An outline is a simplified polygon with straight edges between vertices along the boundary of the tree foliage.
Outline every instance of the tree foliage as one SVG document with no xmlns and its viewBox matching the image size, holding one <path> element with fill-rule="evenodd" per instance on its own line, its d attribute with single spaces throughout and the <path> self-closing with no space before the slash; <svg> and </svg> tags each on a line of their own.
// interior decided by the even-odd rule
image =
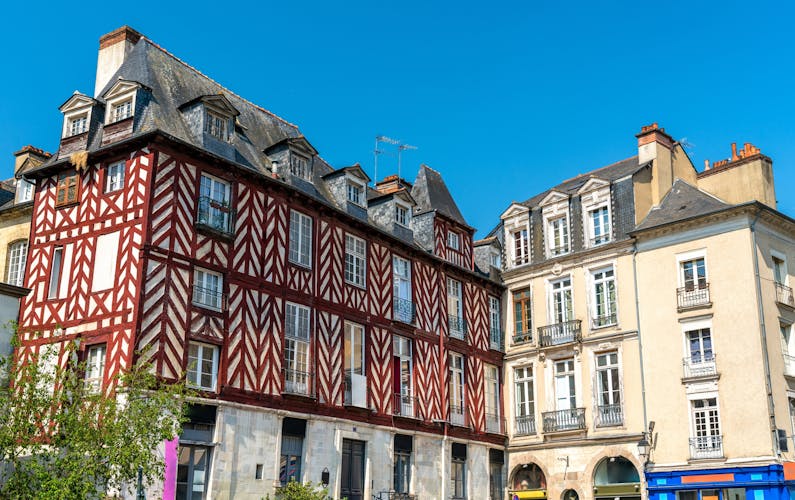
<svg viewBox="0 0 795 500">
<path fill-rule="evenodd" d="M 275 500 L 327 500 L 329 496 L 328 490 L 320 484 L 306 483 L 304 484 L 291 480 L 284 486 L 278 489 L 275 494 Z M 266 498 L 270 500 L 270 495 Z"/>
<path fill-rule="evenodd" d="M 11 358 L 0 360 L 0 373 L 5 367 L 11 385 L 0 388 L 0 464 L 0 499 L 64 499 L 103 498 L 135 487 L 138 471 L 142 469 L 145 486 L 162 480 L 164 472 L 163 456 L 156 451 L 161 443 L 178 435 L 184 418 L 184 405 L 188 392 L 183 383 L 163 384 L 152 373 L 151 366 L 140 363 L 118 376 L 113 385 L 114 391 L 98 391 L 84 381 L 85 363 L 78 360 L 78 346 L 72 341 L 66 343 L 66 367 L 58 367 L 43 355 L 35 356 L 27 363 L 17 363 Z"/>
</svg>

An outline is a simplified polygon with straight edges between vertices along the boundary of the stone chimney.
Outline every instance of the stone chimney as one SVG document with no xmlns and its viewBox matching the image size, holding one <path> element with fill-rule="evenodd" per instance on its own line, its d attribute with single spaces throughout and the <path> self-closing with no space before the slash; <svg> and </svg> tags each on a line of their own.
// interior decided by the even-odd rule
<svg viewBox="0 0 795 500">
<path fill-rule="evenodd" d="M 744 143 L 742 149 L 738 150 L 736 143 L 731 143 L 731 157 L 710 163 L 709 160 L 705 160 L 705 169 L 697 175 L 699 188 L 709 192 L 727 202 L 735 204 L 753 201 L 758 201 L 775 209 L 777 207 L 771 159 L 763 154 L 759 148 L 750 143 Z"/>
<path fill-rule="evenodd" d="M 404 189 L 411 193 L 412 185 L 396 175 L 390 175 L 380 181 L 376 182 L 375 189 L 382 194 L 388 194 Z"/>
<path fill-rule="evenodd" d="M 671 152 L 674 142 L 671 136 L 666 133 L 664 128 L 660 128 L 656 122 L 650 125 L 642 127 L 640 133 L 636 135 L 638 142 L 639 163 L 641 164 L 659 157 L 660 148 L 664 148 Z"/>
<path fill-rule="evenodd" d="M 139 40 L 142 35 L 126 25 L 102 36 L 99 41 L 99 48 L 94 96 L 96 98 L 109 81 L 114 74 L 124 62 L 127 55 Z"/>
<path fill-rule="evenodd" d="M 14 153 L 15 159 L 14 174 L 17 178 L 20 169 L 25 163 L 29 159 L 37 166 L 41 164 L 52 156 L 51 154 L 41 149 L 35 147 L 31 145 L 27 145 Z"/>
</svg>

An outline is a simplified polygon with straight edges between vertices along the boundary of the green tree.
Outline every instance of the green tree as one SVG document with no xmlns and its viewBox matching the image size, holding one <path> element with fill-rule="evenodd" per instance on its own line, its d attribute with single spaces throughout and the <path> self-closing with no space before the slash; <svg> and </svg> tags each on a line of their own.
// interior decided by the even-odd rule
<svg viewBox="0 0 795 500">
<path fill-rule="evenodd" d="M 85 363 L 78 361 L 77 345 L 71 341 L 66 344 L 66 367 L 58 368 L 43 355 L 35 356 L 26 363 L 15 363 L 11 357 L 0 360 L 0 371 L 6 370 L 11 384 L 0 389 L 0 499 L 89 499 L 104 498 L 135 487 L 139 468 L 143 471 L 144 484 L 149 485 L 162 480 L 164 473 L 163 457 L 155 451 L 160 443 L 179 435 L 184 417 L 185 400 L 189 395 L 184 382 L 164 384 L 154 375 L 150 365 L 140 363 L 115 378 L 112 391 L 98 391 L 84 380 Z"/>
<path fill-rule="evenodd" d="M 275 500 L 327 500 L 329 496 L 328 490 L 320 484 L 307 483 L 303 484 L 291 479 L 287 484 L 276 491 L 275 496 Z M 270 500 L 270 495 L 266 498 Z"/>
</svg>

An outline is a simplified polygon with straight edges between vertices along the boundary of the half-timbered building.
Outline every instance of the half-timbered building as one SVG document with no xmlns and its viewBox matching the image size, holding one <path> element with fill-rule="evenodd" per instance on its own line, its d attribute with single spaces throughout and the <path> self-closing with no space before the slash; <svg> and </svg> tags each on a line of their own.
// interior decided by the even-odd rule
<svg viewBox="0 0 795 500">
<path fill-rule="evenodd" d="M 26 174 L 36 185 L 26 283 L 32 292 L 21 308 L 22 360 L 34 354 L 63 365 L 64 342 L 78 337 L 88 366 L 86 375 L 112 392 L 114 376 L 135 362 L 148 360 L 163 379 L 185 378 L 201 395 L 181 436 L 164 444 L 167 480 L 150 494 L 158 498 L 261 498 L 290 479 L 328 483 L 333 498 L 409 498 L 500 498 L 502 487 L 504 434 L 501 395 L 500 285 L 474 265 L 472 229 L 466 223 L 438 172 L 424 165 L 413 184 L 395 176 L 373 183 L 359 165 L 331 168 L 294 125 L 234 94 L 132 29 L 124 27 L 101 37 L 94 96 L 76 92 L 61 107 L 64 117 L 58 153 Z"/>
</svg>

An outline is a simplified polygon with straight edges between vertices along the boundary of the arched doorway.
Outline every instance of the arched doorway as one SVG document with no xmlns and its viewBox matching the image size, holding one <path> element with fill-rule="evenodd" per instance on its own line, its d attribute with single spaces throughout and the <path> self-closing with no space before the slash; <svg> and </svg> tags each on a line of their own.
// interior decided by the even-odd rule
<svg viewBox="0 0 795 500">
<path fill-rule="evenodd" d="M 510 485 L 511 500 L 546 499 L 546 489 L 547 485 L 545 475 L 539 466 L 533 462 L 529 464 L 523 464 L 515 468 Z"/>
<path fill-rule="evenodd" d="M 640 499 L 641 493 L 639 472 L 632 462 L 625 458 L 620 456 L 604 458 L 596 467 L 594 473 L 594 491 L 596 499 L 605 498 L 620 500 L 636 500 Z"/>
<path fill-rule="evenodd" d="M 563 493 L 561 497 L 561 500 L 579 500 L 579 496 L 576 490 L 570 489 L 566 489 Z"/>
</svg>

